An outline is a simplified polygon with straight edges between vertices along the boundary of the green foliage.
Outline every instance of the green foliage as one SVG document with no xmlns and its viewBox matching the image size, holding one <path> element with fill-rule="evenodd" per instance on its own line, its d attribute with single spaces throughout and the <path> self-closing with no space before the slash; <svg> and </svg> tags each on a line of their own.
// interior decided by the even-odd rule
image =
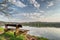
<svg viewBox="0 0 60 40">
<path fill-rule="evenodd" d="M 24 35 L 21 34 L 21 35 L 15 37 L 14 35 L 14 37 L 10 37 L 10 40 L 25 40 L 26 39 Z"/>
<path fill-rule="evenodd" d="M 23 34 L 16 36 L 15 37 L 14 32 L 9 31 L 3 34 L 5 37 L 9 37 L 9 40 L 25 40 L 26 39 L 24 35 Z"/>
<path fill-rule="evenodd" d="M 4 29 L 5 28 L 0 27 L 0 31 L 2 31 L 3 33 Z"/>
<path fill-rule="evenodd" d="M 0 36 L 0 40 L 7 40 L 2 36 Z"/>
<path fill-rule="evenodd" d="M 5 36 L 10 37 L 14 37 L 14 32 L 8 31 L 9 32 L 5 32 L 4 35 Z"/>
<path fill-rule="evenodd" d="M 16 36 L 15 37 L 13 32 L 7 32 L 1 35 L 0 36 L 0 40 L 6 40 L 6 37 L 10 39 L 7 40 L 26 40 L 26 38 L 23 34 Z M 40 37 L 36 37 L 39 39 L 37 40 L 49 40 L 46 38 Z"/>
<path fill-rule="evenodd" d="M 10 38 L 7 40 L 26 40 L 26 36 L 22 34 L 21 34 L 17 36 L 14 35 L 14 32 L 10 31 L 6 32 L 4 34 L 0 35 L 0 40 L 6 40 L 6 38 Z M 39 37 L 38 38 L 37 36 L 38 40 L 49 40 L 47 38 Z M 0 28 L 1 31 L 4 31 L 4 28 Z"/>
<path fill-rule="evenodd" d="M 25 35 L 22 34 L 16 37 L 17 38 L 22 40 L 26 40 L 26 39 Z"/>
<path fill-rule="evenodd" d="M 36 37 L 39 39 L 37 40 L 49 40 L 46 38 L 40 37 Z"/>
</svg>

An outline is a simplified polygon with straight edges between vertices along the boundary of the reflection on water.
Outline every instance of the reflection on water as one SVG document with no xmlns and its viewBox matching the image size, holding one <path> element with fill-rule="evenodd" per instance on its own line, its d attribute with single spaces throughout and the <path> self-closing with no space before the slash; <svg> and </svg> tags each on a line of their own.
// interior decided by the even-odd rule
<svg viewBox="0 0 60 40">
<path fill-rule="evenodd" d="M 29 34 L 39 36 L 49 38 L 51 40 L 60 40 L 60 28 L 56 28 L 44 27 L 45 28 L 41 27 L 42 28 L 33 27 L 25 26 L 27 27 L 23 26 L 23 29 L 28 29 L 29 31 L 30 29 Z"/>
<path fill-rule="evenodd" d="M 26 29 L 31 31 L 27 32 L 32 35 L 34 35 L 47 38 L 51 40 L 60 40 L 60 28 L 48 27 L 41 27 L 39 28 L 35 27 L 23 26 L 22 30 L 23 29 Z"/>
</svg>

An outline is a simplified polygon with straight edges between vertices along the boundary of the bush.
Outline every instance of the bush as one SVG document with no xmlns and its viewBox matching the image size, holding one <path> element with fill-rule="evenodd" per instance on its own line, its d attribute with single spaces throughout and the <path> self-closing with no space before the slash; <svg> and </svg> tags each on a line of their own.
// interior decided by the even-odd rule
<svg viewBox="0 0 60 40">
<path fill-rule="evenodd" d="M 14 32 L 8 31 L 9 32 L 5 32 L 4 35 L 5 36 L 10 37 L 14 37 Z"/>
<path fill-rule="evenodd" d="M 14 32 L 9 31 L 5 33 L 4 32 L 4 36 L 11 38 L 8 40 L 25 40 L 26 39 L 24 35 L 23 34 L 16 36 L 15 37 Z"/>
</svg>

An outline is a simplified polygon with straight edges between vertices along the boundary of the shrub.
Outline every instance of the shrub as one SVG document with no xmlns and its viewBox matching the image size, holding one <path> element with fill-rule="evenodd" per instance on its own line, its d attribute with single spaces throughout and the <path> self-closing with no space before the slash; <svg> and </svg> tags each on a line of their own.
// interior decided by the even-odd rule
<svg viewBox="0 0 60 40">
<path fill-rule="evenodd" d="M 5 36 L 10 37 L 14 37 L 14 32 L 8 31 L 9 32 L 5 32 L 4 35 Z"/>
<path fill-rule="evenodd" d="M 25 40 L 26 39 L 24 35 L 23 34 L 16 36 L 15 37 L 14 32 L 9 31 L 5 33 L 4 32 L 4 36 L 11 38 L 9 39 L 12 40 Z"/>
</svg>

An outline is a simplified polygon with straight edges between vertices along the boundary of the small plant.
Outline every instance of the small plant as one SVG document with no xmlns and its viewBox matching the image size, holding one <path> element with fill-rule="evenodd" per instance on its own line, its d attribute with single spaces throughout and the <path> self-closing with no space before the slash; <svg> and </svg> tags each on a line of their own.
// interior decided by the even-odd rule
<svg viewBox="0 0 60 40">
<path fill-rule="evenodd" d="M 4 28 L 0 27 L 0 32 L 3 32 L 4 30 Z"/>
<path fill-rule="evenodd" d="M 49 40 L 46 38 L 40 37 L 36 37 L 39 39 L 37 40 Z"/>
</svg>

